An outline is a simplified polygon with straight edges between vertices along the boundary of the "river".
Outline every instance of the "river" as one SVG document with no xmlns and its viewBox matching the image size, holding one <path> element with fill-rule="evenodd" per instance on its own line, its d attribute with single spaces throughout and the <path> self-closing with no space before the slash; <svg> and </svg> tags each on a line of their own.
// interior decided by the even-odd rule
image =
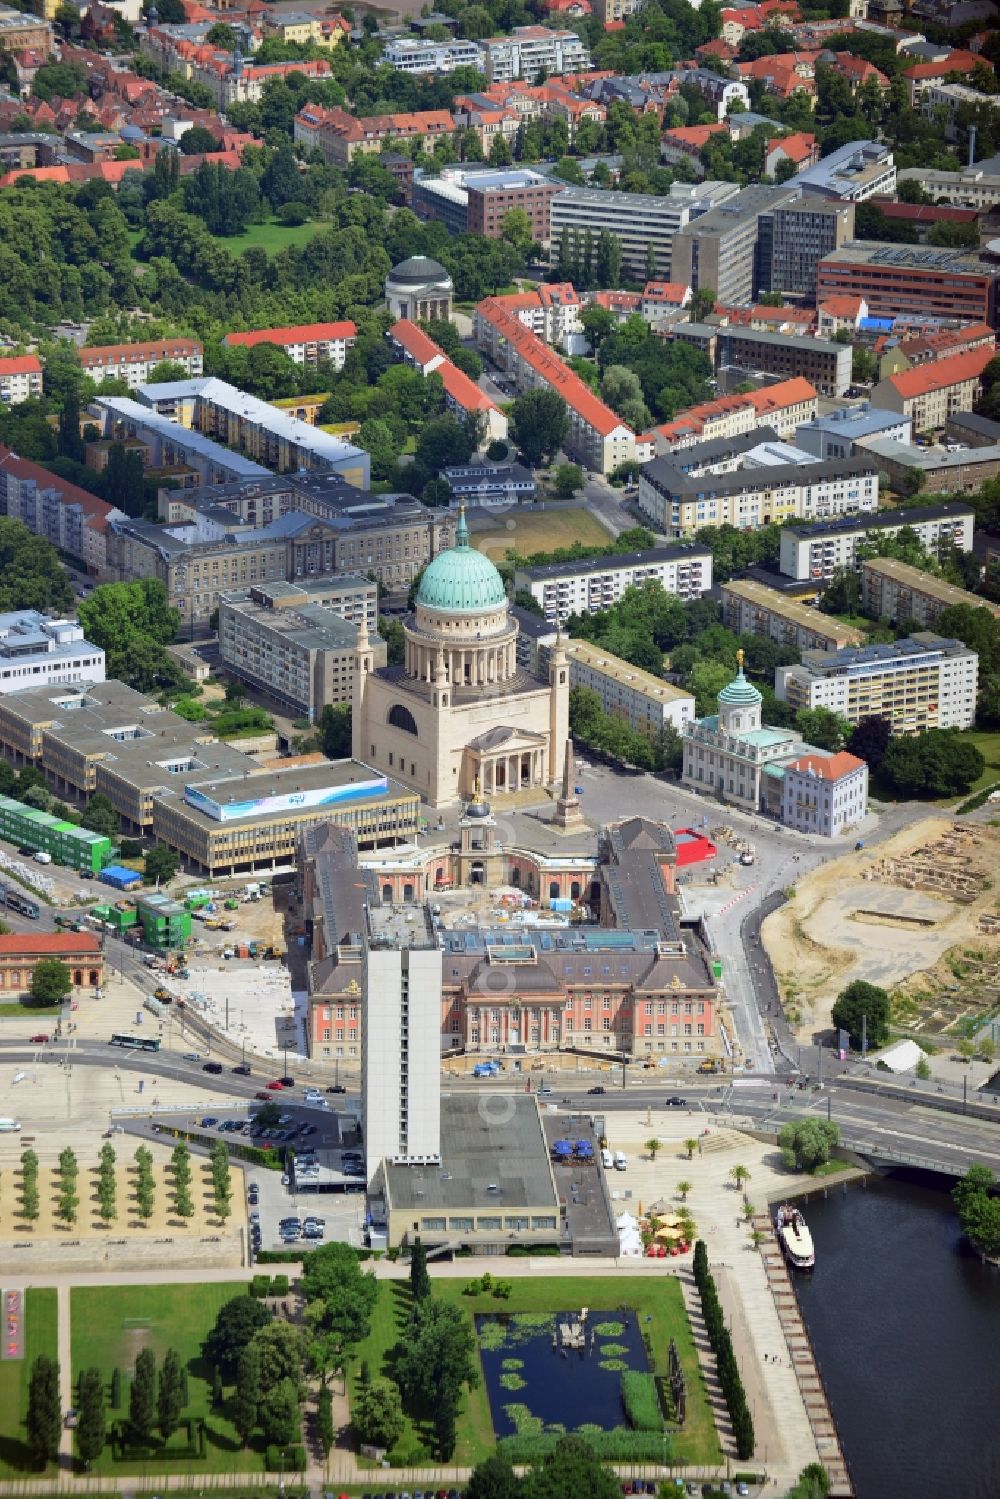
<svg viewBox="0 0 1000 1499">
<path fill-rule="evenodd" d="M 817 1266 L 812 1277 L 796 1277 L 799 1299 L 859 1499 L 996 1499 L 1000 1492 L 1000 1359 L 1000 1271 L 983 1266 L 964 1248 L 947 1190 L 922 1178 L 872 1179 L 867 1188 L 854 1187 L 802 1205 L 816 1245 Z"/>
</svg>

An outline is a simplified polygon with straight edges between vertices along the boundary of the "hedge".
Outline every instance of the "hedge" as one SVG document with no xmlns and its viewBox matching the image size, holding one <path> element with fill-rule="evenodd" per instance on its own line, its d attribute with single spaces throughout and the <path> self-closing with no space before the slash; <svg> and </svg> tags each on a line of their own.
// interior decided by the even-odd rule
<svg viewBox="0 0 1000 1499">
<path fill-rule="evenodd" d="M 694 1279 L 700 1294 L 703 1316 L 710 1343 L 716 1356 L 718 1378 L 730 1415 L 739 1459 L 744 1461 L 753 1455 L 755 1440 L 753 1423 L 732 1346 L 731 1336 L 726 1326 L 714 1279 L 708 1265 L 707 1250 L 703 1240 L 697 1240 L 693 1260 Z"/>
<path fill-rule="evenodd" d="M 624 1427 L 617 1427 L 609 1431 L 595 1432 L 585 1431 L 569 1433 L 586 1442 L 597 1458 L 613 1462 L 646 1461 L 669 1462 L 671 1454 L 671 1442 L 665 1433 L 634 1431 Z M 544 1458 L 554 1451 L 563 1434 L 552 1432 L 533 1435 L 515 1435 L 501 1439 L 497 1444 L 498 1450 L 515 1463 L 533 1462 Z"/>
<path fill-rule="evenodd" d="M 290 1472 L 303 1472 L 306 1468 L 306 1455 L 304 1447 L 297 1445 L 282 1447 L 270 1445 L 266 1448 L 265 1461 L 266 1471 L 271 1473 Z"/>
<path fill-rule="evenodd" d="M 620 1376 L 621 1397 L 630 1426 L 635 1430 L 645 1432 L 663 1431 L 663 1419 L 655 1377 L 650 1373 L 627 1371 Z"/>
</svg>

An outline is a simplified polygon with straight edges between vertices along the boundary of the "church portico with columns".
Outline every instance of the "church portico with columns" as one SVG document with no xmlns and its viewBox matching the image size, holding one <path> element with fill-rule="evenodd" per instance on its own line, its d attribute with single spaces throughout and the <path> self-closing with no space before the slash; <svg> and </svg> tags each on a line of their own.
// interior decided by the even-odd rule
<svg viewBox="0 0 1000 1499">
<path fill-rule="evenodd" d="M 551 652 L 546 681 L 525 671 L 517 662 L 518 624 L 511 612 L 503 580 L 491 560 L 471 546 L 463 510 L 456 532 L 455 546 L 435 557 L 423 574 L 412 613 L 403 620 L 404 656 L 402 665 L 374 670 L 367 636 L 359 633 L 353 711 L 353 750 L 360 759 L 413 787 L 431 807 L 445 806 L 470 797 L 478 786 L 492 798 L 532 789 L 541 794 L 558 782 L 569 719 L 569 674 L 564 642 L 559 638 Z"/>
</svg>

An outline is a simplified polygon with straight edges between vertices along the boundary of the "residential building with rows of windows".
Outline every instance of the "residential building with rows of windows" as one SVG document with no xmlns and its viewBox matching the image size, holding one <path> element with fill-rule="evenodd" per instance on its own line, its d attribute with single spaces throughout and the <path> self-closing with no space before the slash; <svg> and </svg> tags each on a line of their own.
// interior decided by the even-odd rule
<svg viewBox="0 0 1000 1499">
<path fill-rule="evenodd" d="M 133 390 L 146 383 L 151 373 L 159 364 L 167 362 L 180 365 L 189 377 L 199 377 L 203 371 L 203 346 L 200 341 L 189 338 L 172 338 L 141 342 L 77 348 L 76 356 L 85 374 L 98 384 L 107 379 L 121 379 Z"/>
<path fill-rule="evenodd" d="M 222 341 L 227 346 L 252 348 L 262 344 L 270 344 L 281 348 L 296 364 L 313 368 L 324 362 L 338 370 L 342 369 L 349 349 L 353 346 L 357 333 L 356 325 L 348 320 L 226 334 Z"/>
<path fill-rule="evenodd" d="M 874 513 L 878 507 L 879 479 L 876 460 L 860 458 L 819 463 L 784 462 L 718 474 L 688 475 L 668 457 L 642 465 L 639 477 L 638 506 L 655 527 L 673 538 L 694 534 L 701 526 L 729 524 L 742 530 L 797 519 L 818 519 L 856 513 Z"/>
<path fill-rule="evenodd" d="M 43 372 L 41 363 L 37 355 L 23 355 L 0 358 L 0 405 L 15 405 L 29 399 L 41 397 L 43 388 Z"/>
<path fill-rule="evenodd" d="M 979 656 L 960 643 L 925 631 L 890 644 L 872 644 L 831 652 L 805 651 L 801 665 L 775 669 L 775 695 L 794 709 L 825 707 L 854 723 L 869 715 L 888 719 L 894 734 L 918 733 L 931 728 L 970 728 L 975 720 Z"/>
<path fill-rule="evenodd" d="M 846 751 L 830 755 L 804 755 L 785 766 L 782 778 L 782 823 L 802 833 L 832 838 L 858 824 L 867 814 L 868 766 L 864 761 Z"/>
<path fill-rule="evenodd" d="M 574 614 L 585 614 L 608 608 L 618 602 L 628 588 L 655 581 L 667 592 L 686 600 L 697 598 L 710 591 L 712 584 L 712 554 L 708 550 L 686 546 L 666 546 L 641 552 L 613 554 L 578 562 L 569 561 L 515 569 L 515 590 L 528 590 L 541 607 L 547 620 L 562 623 Z"/>
<path fill-rule="evenodd" d="M 894 558 L 865 558 L 861 565 L 863 605 L 872 617 L 900 621 L 913 620 L 923 626 L 933 626 L 944 609 L 959 605 L 986 609 L 996 618 L 1000 618 L 1000 605 Z"/>
<path fill-rule="evenodd" d="M 895 535 L 904 528 L 914 531 L 927 553 L 934 556 L 941 545 L 953 545 L 961 551 L 972 550 L 975 515 L 971 509 L 958 503 L 901 510 L 884 510 L 874 515 L 822 522 L 812 526 L 786 526 L 781 529 L 779 569 L 784 576 L 803 582 L 810 579 L 829 581 L 838 570 L 857 567 L 859 548 L 877 540 L 881 535 Z M 927 573 L 919 572 L 917 577 L 936 583 Z M 921 619 L 920 623 L 933 623 L 931 619 Z"/>
</svg>

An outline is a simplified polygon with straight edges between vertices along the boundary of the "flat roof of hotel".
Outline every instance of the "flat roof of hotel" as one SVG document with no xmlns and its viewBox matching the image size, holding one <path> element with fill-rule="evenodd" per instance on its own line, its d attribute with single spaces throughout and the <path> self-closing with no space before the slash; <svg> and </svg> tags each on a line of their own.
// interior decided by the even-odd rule
<svg viewBox="0 0 1000 1499">
<path fill-rule="evenodd" d="M 558 1215 L 558 1203 L 541 1120 L 534 1095 L 504 1094 L 502 1109 L 484 1110 L 479 1094 L 448 1094 L 441 1098 L 441 1165 L 383 1165 L 387 1204 L 391 1209 L 460 1211 L 464 1209 L 503 1212 L 527 1207 L 545 1209 Z"/>
</svg>

